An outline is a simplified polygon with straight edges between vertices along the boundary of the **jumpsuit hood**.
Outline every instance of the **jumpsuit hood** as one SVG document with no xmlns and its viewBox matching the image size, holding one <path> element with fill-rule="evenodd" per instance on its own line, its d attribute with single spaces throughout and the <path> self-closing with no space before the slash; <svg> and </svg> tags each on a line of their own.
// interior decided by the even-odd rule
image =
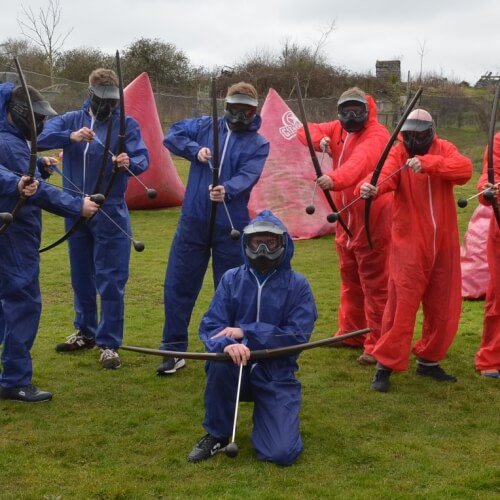
<svg viewBox="0 0 500 500">
<path fill-rule="evenodd" d="M 283 269 L 291 269 L 291 262 L 294 252 L 294 246 L 293 241 L 282 221 L 269 210 L 264 210 L 250 221 L 249 225 L 259 222 L 270 222 L 280 227 L 284 232 L 284 241 L 285 251 L 280 263 L 276 269 L 278 270 Z M 241 242 L 242 255 L 246 267 L 250 268 L 249 259 L 245 251 L 245 237 L 244 233 Z"/>
<path fill-rule="evenodd" d="M 0 132 L 4 132 L 12 134 L 16 136 L 25 140 L 18 128 L 14 124 L 10 123 L 7 117 L 8 113 L 8 105 L 11 99 L 12 93 L 16 86 L 12 83 L 6 83 L 1 85 L 0 86 Z"/>
</svg>

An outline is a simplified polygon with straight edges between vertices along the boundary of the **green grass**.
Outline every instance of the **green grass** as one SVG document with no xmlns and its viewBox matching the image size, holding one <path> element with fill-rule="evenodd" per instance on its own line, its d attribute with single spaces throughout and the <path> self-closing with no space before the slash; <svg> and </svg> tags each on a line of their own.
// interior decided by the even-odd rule
<svg viewBox="0 0 500 500">
<path fill-rule="evenodd" d="M 500 498 L 499 455 L 498 382 L 482 379 L 474 372 L 474 356 L 481 338 L 483 301 L 464 302 L 460 329 L 444 366 L 460 379 L 456 385 L 441 385 L 415 376 L 412 370 L 393 376 L 391 393 L 377 394 L 368 387 L 374 370 L 356 365 L 356 350 L 318 349 L 301 354 L 299 376 L 303 386 L 301 425 L 306 450 L 293 467 L 285 468 L 256 461 L 249 438 L 252 404 L 242 403 L 237 436 L 240 454 L 234 461 L 222 455 L 199 465 L 188 464 L 185 457 L 202 433 L 204 374 L 202 362 L 190 361 L 187 368 L 171 378 L 156 378 L 155 371 L 159 358 L 122 351 L 123 368 L 114 372 L 99 369 L 97 351 L 68 355 L 55 354 L 54 345 L 72 332 L 73 311 L 66 244 L 42 256 L 41 277 L 44 308 L 38 337 L 33 350 L 36 384 L 55 393 L 53 402 L 34 406 L 0 401 L 0 497 L 10 499 L 96 498 L 101 499 L 207 497 L 212 498 L 377 498 L 463 498 L 486 499 Z M 163 279 L 170 244 L 180 211 L 171 209 L 131 214 L 135 237 L 145 242 L 146 251 L 132 254 L 131 274 L 127 290 L 125 344 L 156 347 L 159 343 L 163 324 Z M 328 337 L 335 329 L 339 290 L 337 260 L 331 237 L 296 242 L 294 267 L 311 281 L 320 313 L 313 339 Z M 212 286 L 209 272 L 191 321 L 190 350 L 203 350 L 196 327 L 211 298 Z M 61 235 L 62 220 L 49 215 L 44 217 L 44 244 Z M 473 203 L 459 214 L 462 233 L 474 207 Z M 475 181 L 457 191 L 457 196 L 474 191 Z M 186 163 L 176 160 L 185 179 Z"/>
<path fill-rule="evenodd" d="M 459 147 L 461 153 L 471 158 L 474 164 L 475 171 L 480 172 L 482 169 L 482 162 L 484 149 L 487 142 L 487 135 L 483 132 L 479 131 L 475 128 L 469 127 L 464 127 L 459 129 L 445 129 L 442 131 L 438 131 L 438 136 L 449 140 Z"/>
</svg>

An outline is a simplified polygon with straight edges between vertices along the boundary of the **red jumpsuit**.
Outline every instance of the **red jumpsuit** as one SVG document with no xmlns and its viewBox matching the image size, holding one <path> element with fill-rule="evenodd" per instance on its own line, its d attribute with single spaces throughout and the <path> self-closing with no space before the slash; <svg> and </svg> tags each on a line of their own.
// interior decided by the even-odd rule
<svg viewBox="0 0 500 500">
<path fill-rule="evenodd" d="M 489 229 L 487 248 L 488 265 L 490 274 L 490 279 L 486 295 L 485 306 L 485 311 L 482 340 L 479 350 L 476 355 L 475 362 L 476 370 L 500 370 L 500 253 L 498 250 L 500 243 L 500 230 L 497 224 L 494 214 L 492 213 Z M 495 173 L 495 182 L 500 181 L 500 133 L 496 133 L 494 140 L 494 154 L 493 161 Z M 484 183 L 488 181 L 487 176 L 487 149 L 484 154 L 483 165 L 483 172 L 478 182 L 478 190 L 482 190 Z M 481 195 L 480 200 L 482 204 L 490 204 Z"/>
<path fill-rule="evenodd" d="M 423 323 L 422 336 L 413 347 L 413 352 L 417 357 L 438 363 L 444 357 L 456 334 L 461 310 L 461 274 L 459 252 L 459 239 L 453 186 L 465 184 L 472 176 L 472 162 L 458 152 L 454 145 L 435 136 L 428 153 L 418 157 L 422 165 L 422 173 L 415 174 L 409 167 L 379 186 L 379 194 L 394 190 L 392 241 L 389 262 L 388 300 L 383 316 L 381 336 L 371 353 L 381 364 L 390 369 L 401 371 L 407 369 L 416 317 L 421 302 L 423 309 Z M 401 142 L 392 149 L 384 166 L 378 183 L 407 162 L 408 155 L 404 146 Z M 371 181 L 368 176 L 363 182 Z"/>
<path fill-rule="evenodd" d="M 338 315 L 338 335 L 366 327 L 372 328 L 372 332 L 366 338 L 358 337 L 344 343 L 354 346 L 364 346 L 365 353 L 369 354 L 379 336 L 382 316 L 387 297 L 387 266 L 390 237 L 392 193 L 377 198 L 372 207 L 371 222 L 373 250 L 369 246 L 366 238 L 364 226 L 364 202 L 355 203 L 341 215 L 353 235 L 351 239 L 339 223 L 337 224 L 335 239 L 339 261 L 341 280 L 341 291 Z M 376 105 L 371 96 L 367 96 L 369 114 L 364 128 L 358 132 L 348 133 L 344 130 L 339 120 L 316 124 L 310 122 L 309 127 L 314 146 L 317 151 L 321 150 L 319 144 L 322 137 L 329 137 L 331 153 L 333 160 L 333 172 L 327 173 L 333 182 L 333 199 L 338 211 L 355 198 L 354 190 L 359 182 L 373 171 L 380 156 L 389 139 L 389 134 L 386 128 L 378 122 Z M 297 131 L 297 136 L 302 143 L 307 144 L 303 128 Z"/>
</svg>

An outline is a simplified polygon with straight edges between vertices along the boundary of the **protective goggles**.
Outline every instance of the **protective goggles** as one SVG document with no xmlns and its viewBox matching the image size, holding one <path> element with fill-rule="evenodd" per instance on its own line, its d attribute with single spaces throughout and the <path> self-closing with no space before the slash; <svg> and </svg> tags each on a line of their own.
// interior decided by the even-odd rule
<svg viewBox="0 0 500 500">
<path fill-rule="evenodd" d="M 417 144 L 422 144 L 426 142 L 432 135 L 433 137 L 433 132 L 432 128 L 427 130 L 418 132 L 414 131 L 406 131 L 402 132 L 403 138 L 407 141 L 412 140 Z"/>
<path fill-rule="evenodd" d="M 258 234 L 248 235 L 247 238 L 246 243 L 249 249 L 253 252 L 257 253 L 261 250 L 265 249 L 267 253 L 273 253 L 283 247 L 283 237 L 284 236 L 270 233 L 260 233 Z"/>
<path fill-rule="evenodd" d="M 366 115 L 366 107 L 355 106 L 349 105 L 351 106 L 343 106 L 339 107 L 338 112 L 338 116 L 346 120 L 353 119 L 364 119 Z"/>
<path fill-rule="evenodd" d="M 94 95 L 90 97 L 92 101 L 93 102 L 99 107 L 107 107 L 112 110 L 114 110 L 117 106 L 119 102 L 119 100 L 115 99 L 107 99 L 99 98 L 98 96 Z"/>
<path fill-rule="evenodd" d="M 34 113 L 35 123 L 38 126 L 44 123 L 48 116 L 37 113 Z"/>
<path fill-rule="evenodd" d="M 233 104 L 227 103 L 226 108 L 231 114 L 237 116 L 240 112 L 244 115 L 247 120 L 252 119 L 255 115 L 256 111 L 256 107 L 238 103 Z"/>
</svg>

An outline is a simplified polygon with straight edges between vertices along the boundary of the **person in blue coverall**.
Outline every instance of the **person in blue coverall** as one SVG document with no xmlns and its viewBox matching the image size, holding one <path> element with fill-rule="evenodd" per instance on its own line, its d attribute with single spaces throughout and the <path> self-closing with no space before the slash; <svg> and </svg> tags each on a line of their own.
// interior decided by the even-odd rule
<svg viewBox="0 0 500 500">
<path fill-rule="evenodd" d="M 70 335 L 65 342 L 57 345 L 56 350 L 62 353 L 73 352 L 98 346 L 100 350 L 100 363 L 103 368 L 114 369 L 122 365 L 117 351 L 122 342 L 124 325 L 124 300 L 125 286 L 129 275 L 130 239 L 103 214 L 99 213 L 85 224 L 68 239 L 75 312 L 74 326 L 77 332 Z M 63 148 L 64 187 L 70 189 L 77 187 L 84 193 L 95 193 L 109 120 L 113 120 L 110 149 L 112 153 L 117 151 L 119 127 L 119 99 L 118 78 L 113 70 L 98 68 L 89 75 L 89 97 L 84 103 L 82 109 L 64 114 L 49 121 L 39 139 L 39 146 L 46 149 Z M 103 193 L 115 165 L 118 170 L 115 180 L 103 206 L 108 216 L 127 233 L 131 233 L 130 220 L 125 198 L 125 192 L 130 174 L 125 167 L 138 176 L 149 167 L 149 157 L 137 122 L 133 118 L 126 116 L 125 152 L 109 158 L 103 180 L 97 191 Z M 97 292 L 101 300 L 100 321 L 98 321 Z M 66 223 L 67 230 L 75 223 L 75 218 L 67 218 Z"/>
<path fill-rule="evenodd" d="M 209 352 L 227 352 L 234 362 L 206 362 L 205 417 L 203 426 L 207 433 L 196 445 L 188 456 L 188 461 L 197 462 L 209 458 L 226 447 L 232 433 L 235 410 L 239 365 L 243 364 L 241 391 L 241 400 L 254 402 L 252 442 L 259 460 L 274 462 L 280 465 L 291 465 L 303 449 L 299 428 L 299 413 L 301 402 L 301 386 L 295 375 L 298 355 L 269 358 L 248 363 L 251 351 L 289 346 L 309 341 L 318 314 L 310 286 L 304 277 L 290 268 L 294 249 L 293 243 L 282 222 L 267 210 L 262 212 L 244 229 L 242 245 L 244 265 L 227 271 L 222 278 L 209 307 L 200 324 L 199 335 Z"/>
<path fill-rule="evenodd" d="M 248 202 L 252 188 L 259 179 L 269 152 L 269 142 L 257 133 L 261 125 L 261 117 L 257 114 L 258 94 L 253 86 L 242 81 L 229 87 L 226 97 L 226 109 L 218 124 L 220 159 L 219 185 L 212 188 L 212 151 L 213 139 L 212 118 L 207 116 L 174 123 L 164 139 L 164 144 L 172 153 L 192 161 L 181 215 L 170 251 L 164 285 L 164 297 L 165 319 L 161 348 L 186 352 L 188 343 L 188 328 L 192 312 L 206 272 L 211 252 L 214 289 L 226 270 L 242 264 L 239 243 L 230 239 L 231 225 L 223 206 L 218 206 L 213 234 L 209 235 L 209 225 L 212 201 L 225 203 L 235 228 L 241 231 L 249 222 Z M 166 358 L 157 369 L 158 375 L 171 375 L 184 366 L 186 362 L 181 358 Z"/>
<path fill-rule="evenodd" d="M 32 402 L 50 401 L 52 393 L 40 389 L 32 384 L 32 363 L 30 352 L 37 333 L 41 312 L 41 300 L 39 282 L 39 250 L 41 235 L 41 208 L 64 217 L 92 216 L 98 209 L 98 205 L 86 198 L 78 197 L 63 192 L 52 186 L 22 175 L 27 173 L 30 160 L 30 146 L 31 132 L 26 95 L 23 87 L 16 87 L 11 83 L 0 84 L 0 212 L 11 212 L 18 202 L 20 194 L 27 198 L 9 227 L 0 236 L 0 338 L 3 342 L 2 361 L 2 372 L 0 378 L 0 398 Z M 37 133 L 43 128 L 46 117 L 56 113 L 37 90 L 28 87 L 33 106 Z M 37 161 L 38 172 L 36 177 L 48 177 L 45 168 L 57 160 L 45 156 Z"/>
</svg>

